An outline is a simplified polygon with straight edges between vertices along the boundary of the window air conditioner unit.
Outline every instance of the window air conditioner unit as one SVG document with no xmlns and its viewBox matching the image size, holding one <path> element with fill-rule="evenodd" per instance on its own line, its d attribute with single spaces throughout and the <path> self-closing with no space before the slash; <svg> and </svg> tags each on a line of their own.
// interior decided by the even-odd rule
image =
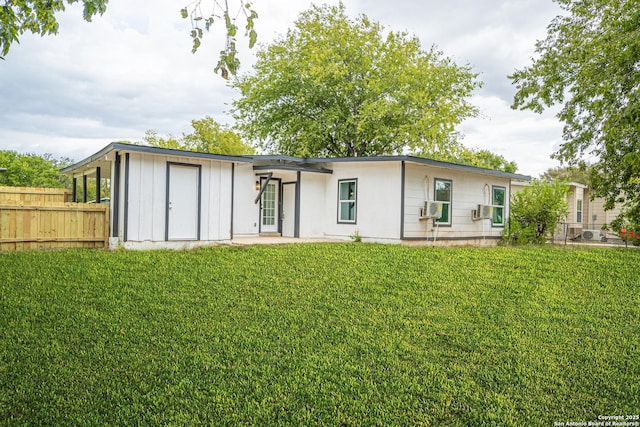
<svg viewBox="0 0 640 427">
<path fill-rule="evenodd" d="M 488 205 L 478 204 L 477 209 L 472 211 L 472 220 L 491 219 L 493 216 L 493 207 L 492 205 Z"/>
<path fill-rule="evenodd" d="M 420 218 L 423 219 L 427 219 L 431 218 L 438 219 L 442 217 L 443 203 L 434 201 L 425 201 L 423 209 L 421 207 Z"/>
<path fill-rule="evenodd" d="M 601 241 L 604 237 L 604 233 L 600 230 L 583 230 L 582 233 L 582 239 L 586 241 Z"/>
</svg>

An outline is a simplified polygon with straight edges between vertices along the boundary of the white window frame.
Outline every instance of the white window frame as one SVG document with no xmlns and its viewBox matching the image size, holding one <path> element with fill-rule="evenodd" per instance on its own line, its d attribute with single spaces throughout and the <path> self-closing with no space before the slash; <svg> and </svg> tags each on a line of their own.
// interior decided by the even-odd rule
<svg viewBox="0 0 640 427">
<path fill-rule="evenodd" d="M 337 222 L 340 224 L 357 224 L 357 204 L 358 182 L 357 178 L 353 178 L 351 179 L 344 179 L 338 180 L 338 201 Z M 354 193 L 353 198 L 341 199 L 341 188 L 343 184 L 348 184 L 353 182 L 354 186 Z M 353 204 L 353 219 L 344 219 L 342 216 L 342 208 L 343 204 Z"/>
<path fill-rule="evenodd" d="M 502 186 L 492 186 L 492 203 L 493 207 L 492 226 L 497 227 L 504 227 L 505 221 L 506 192 L 506 187 Z M 502 205 L 497 205 L 495 198 L 495 191 L 500 189 L 503 193 Z M 502 210 L 502 222 L 496 222 L 495 220 L 497 213 L 498 208 Z"/>
</svg>

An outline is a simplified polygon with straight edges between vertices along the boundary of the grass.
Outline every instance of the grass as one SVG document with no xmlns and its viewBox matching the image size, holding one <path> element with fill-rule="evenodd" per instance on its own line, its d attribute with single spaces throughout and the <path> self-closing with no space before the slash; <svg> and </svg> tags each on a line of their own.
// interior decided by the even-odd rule
<svg viewBox="0 0 640 427">
<path fill-rule="evenodd" d="M 640 251 L 619 249 L 495 248 L 415 248 L 389 245 L 313 244 L 305 245 L 207 248 L 188 252 L 66 251 L 0 253 L 0 425 L 318 425 L 549 426 L 556 422 L 597 420 L 600 415 L 638 414 L 640 406 Z"/>
</svg>

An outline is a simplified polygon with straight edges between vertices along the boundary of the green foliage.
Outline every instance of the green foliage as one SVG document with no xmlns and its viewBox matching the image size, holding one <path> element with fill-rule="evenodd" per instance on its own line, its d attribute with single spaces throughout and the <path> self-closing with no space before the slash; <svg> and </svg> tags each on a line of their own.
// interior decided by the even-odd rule
<svg viewBox="0 0 640 427">
<path fill-rule="evenodd" d="M 218 154 L 233 155 L 254 154 L 256 150 L 251 146 L 243 143 L 239 135 L 234 132 L 227 127 L 219 124 L 212 118 L 208 116 L 203 119 L 191 121 L 193 132 L 189 134 L 184 134 L 179 139 L 172 136 L 165 138 L 159 137 L 156 131 L 150 130 L 146 132 L 142 142 L 147 145 L 155 147 L 175 149 Z"/>
<path fill-rule="evenodd" d="M 165 138 L 161 136 L 159 136 L 157 131 L 153 130 L 146 130 L 144 138 L 143 136 L 142 144 L 152 146 L 152 147 L 174 149 L 187 149 L 182 142 L 173 136 L 171 135 Z"/>
<path fill-rule="evenodd" d="M 539 178 L 546 181 L 552 181 L 556 180 L 564 182 L 571 182 L 580 183 L 586 185 L 590 185 L 591 166 L 581 165 L 579 166 L 561 166 L 547 169 Z"/>
<path fill-rule="evenodd" d="M 72 159 L 64 158 L 57 159 L 48 154 L 41 156 L 33 154 L 20 154 L 14 151 L 6 150 L 0 150 L 0 168 L 6 168 L 6 171 L 0 173 L 0 185 L 7 186 L 43 187 L 62 188 L 71 188 L 71 182 L 69 177 L 60 173 L 60 169 L 73 163 Z"/>
<path fill-rule="evenodd" d="M 580 164 L 582 158 L 597 159 L 591 171 L 590 184 L 596 195 L 606 198 L 605 208 L 610 209 L 617 203 L 626 202 L 628 211 L 640 212 L 640 69 L 640 0 L 555 0 L 567 13 L 554 19 L 548 28 L 547 39 L 537 42 L 536 51 L 539 55 L 532 65 L 516 72 L 511 77 L 518 90 L 515 96 L 513 107 L 540 112 L 551 105 L 564 104 L 558 116 L 564 123 L 564 141 L 555 157 L 571 165 Z"/>
<path fill-rule="evenodd" d="M 7 55 L 12 44 L 19 43 L 19 36 L 28 31 L 32 33 L 41 35 L 56 34 L 58 30 L 58 24 L 55 14 L 65 10 L 65 1 L 61 0 L 9 0 L 0 6 L 0 59 Z M 67 5 L 81 1 L 84 6 L 83 15 L 84 19 L 90 22 L 93 16 L 97 14 L 102 15 L 106 10 L 108 0 L 66 0 Z"/>
<path fill-rule="evenodd" d="M 315 6 L 300 15 L 294 27 L 272 44 L 260 50 L 253 72 L 237 79 L 233 84 L 241 92 L 241 98 L 235 101 L 233 111 L 240 130 L 267 151 L 303 157 L 334 156 L 368 156 L 399 153 L 409 150 L 420 155 L 453 153 L 461 146 L 456 140 L 456 126 L 465 119 L 477 115 L 477 110 L 467 101 L 480 82 L 468 66 L 458 66 L 434 47 L 424 52 L 417 38 L 404 33 L 388 32 L 379 24 L 362 15 L 353 21 L 346 14 L 344 5 L 335 6 Z"/>
<path fill-rule="evenodd" d="M 592 421 L 602 414 L 635 414 L 640 406 L 638 349 L 640 342 L 639 292 L 636 265 L 640 264 L 640 251 L 630 250 L 531 248 L 422 248 L 387 245 L 326 244 L 248 247 L 221 247 L 187 252 L 59 251 L 0 253 L 0 420 L 7 425 L 324 425 L 549 426 L 560 420 Z"/>
<path fill-rule="evenodd" d="M 516 173 L 517 169 L 517 164 L 513 161 L 509 161 L 504 158 L 504 156 L 493 153 L 491 151 L 483 149 L 469 149 L 462 147 L 458 153 L 456 153 L 451 161 L 460 164 L 469 165 L 482 168 L 497 170 L 510 173 Z"/>
<path fill-rule="evenodd" d="M 240 65 L 240 61 L 237 57 L 236 39 L 238 28 L 235 21 L 229 11 L 229 4 L 228 0 L 222 2 L 215 0 L 213 2 L 212 8 L 208 14 L 203 13 L 201 5 L 202 0 L 196 0 L 187 7 L 180 10 L 181 17 L 184 19 L 190 18 L 192 28 L 190 35 L 193 40 L 192 54 L 196 52 L 200 46 L 204 34 L 202 24 L 204 24 L 204 29 L 208 32 L 216 21 L 223 20 L 225 25 L 226 33 L 226 41 L 224 49 L 220 51 L 219 60 L 214 70 L 217 74 L 219 72 L 224 79 L 229 79 L 229 74 L 236 75 Z M 257 34 L 255 30 L 255 21 L 258 17 L 257 13 L 253 8 L 251 2 L 244 0 L 239 0 L 237 16 L 242 14 L 246 20 L 245 35 L 249 40 L 249 48 L 253 48 L 257 40 Z"/>
<path fill-rule="evenodd" d="M 623 208 L 620 215 L 614 220 L 610 224 L 612 230 L 619 234 L 624 239 L 629 241 L 636 246 L 640 246 L 640 207 L 636 205 L 637 206 L 627 207 Z"/>
<path fill-rule="evenodd" d="M 568 215 L 568 208 L 566 198 L 569 186 L 558 181 L 550 182 L 534 180 L 531 185 L 512 195 L 510 206 L 510 214 L 509 223 L 504 232 L 504 241 L 515 244 L 527 244 L 531 243 L 540 244 L 545 243 L 554 233 L 558 223 Z"/>
</svg>

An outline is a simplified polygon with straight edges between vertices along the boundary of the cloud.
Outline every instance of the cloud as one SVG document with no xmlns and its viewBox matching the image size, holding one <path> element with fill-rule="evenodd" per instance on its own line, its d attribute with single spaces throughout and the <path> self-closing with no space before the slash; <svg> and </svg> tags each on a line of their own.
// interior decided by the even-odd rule
<svg viewBox="0 0 640 427">
<path fill-rule="evenodd" d="M 497 96 L 477 96 L 475 100 L 479 107 L 484 113 L 482 117 L 473 118 L 464 122 L 461 128 L 466 136 L 464 142 L 466 146 L 487 149 L 517 163 L 519 172 L 536 176 L 540 174 L 550 167 L 557 166 L 558 162 L 550 158 L 551 154 L 556 151 L 561 141 L 562 126 L 554 116 L 554 111 L 545 112 L 541 115 L 527 111 L 513 111 L 506 102 Z"/>
<path fill-rule="evenodd" d="M 59 16 L 60 30 L 59 35 L 42 37 L 24 34 L 0 67 L 0 149 L 51 154 L 81 159 L 114 140 L 140 140 L 148 129 L 175 135 L 190 131 L 190 121 L 209 115 L 223 123 L 232 123 L 227 111 L 237 93 L 213 72 L 224 38 L 224 27 L 218 24 L 212 34 L 206 34 L 198 53 L 191 54 L 190 22 L 180 17 L 179 10 L 183 5 L 172 0 L 110 0 L 105 14 L 88 23 L 83 20 L 81 7 L 75 3 Z M 422 4 L 413 0 L 344 0 L 348 15 L 364 14 L 393 30 L 417 34 L 426 49 L 435 44 L 460 64 L 471 64 L 486 84 L 473 99 L 488 119 L 467 121 L 463 126 L 466 144 L 492 150 L 518 162 L 521 172 L 534 173 L 554 163 L 548 157 L 559 143 L 561 129 L 551 114 L 540 116 L 510 110 L 509 105 L 515 91 L 505 76 L 528 63 L 536 39 L 544 38 L 546 25 L 557 12 L 557 6 L 552 2 L 541 4 L 540 0 L 452 0 Z M 260 43 L 265 44 L 287 31 L 300 13 L 310 7 L 311 1 L 277 0 L 255 4 L 260 16 L 256 23 Z M 255 52 L 248 50 L 246 39 L 239 37 L 241 72 L 250 71 Z"/>
</svg>

